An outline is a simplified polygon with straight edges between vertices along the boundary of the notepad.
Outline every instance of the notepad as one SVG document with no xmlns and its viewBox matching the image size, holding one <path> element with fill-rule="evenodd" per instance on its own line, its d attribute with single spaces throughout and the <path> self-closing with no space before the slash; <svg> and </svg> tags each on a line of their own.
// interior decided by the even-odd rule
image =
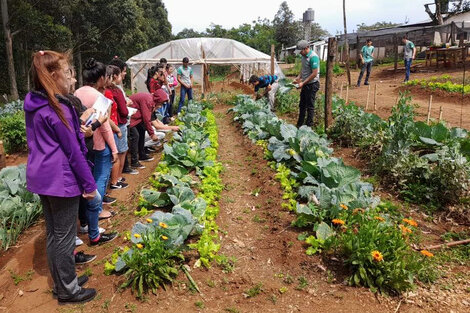
<svg viewBox="0 0 470 313">
<path fill-rule="evenodd" d="M 113 103 L 112 100 L 111 100 L 107 98 L 103 95 L 99 95 L 94 104 L 93 103 L 93 107 L 98 115 L 106 115 L 108 111 L 111 104 Z"/>
</svg>

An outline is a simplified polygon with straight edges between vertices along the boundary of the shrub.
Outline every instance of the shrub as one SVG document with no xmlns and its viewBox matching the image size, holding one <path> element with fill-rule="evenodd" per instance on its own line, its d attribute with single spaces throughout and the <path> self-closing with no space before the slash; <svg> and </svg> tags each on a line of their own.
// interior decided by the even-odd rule
<svg viewBox="0 0 470 313">
<path fill-rule="evenodd" d="M 25 123 L 24 114 L 21 110 L 11 115 L 5 115 L 0 118 L 0 139 L 4 140 L 5 144 L 5 149 L 7 153 L 12 153 L 24 151 L 27 149 L 27 145 Z"/>
</svg>

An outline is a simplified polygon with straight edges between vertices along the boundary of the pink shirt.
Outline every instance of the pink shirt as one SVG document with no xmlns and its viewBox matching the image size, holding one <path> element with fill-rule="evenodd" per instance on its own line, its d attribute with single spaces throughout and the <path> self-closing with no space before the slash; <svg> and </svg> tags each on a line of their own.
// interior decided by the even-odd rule
<svg viewBox="0 0 470 313">
<path fill-rule="evenodd" d="M 109 146 L 113 154 L 117 154 L 118 152 L 115 142 L 113 132 L 108 120 L 107 120 L 93 133 L 93 149 L 97 151 L 105 150 L 105 142 Z M 99 95 L 103 95 L 99 91 L 94 88 L 90 86 L 83 86 L 75 91 L 74 95 L 79 98 L 84 106 L 91 108 L 95 102 Z"/>
</svg>

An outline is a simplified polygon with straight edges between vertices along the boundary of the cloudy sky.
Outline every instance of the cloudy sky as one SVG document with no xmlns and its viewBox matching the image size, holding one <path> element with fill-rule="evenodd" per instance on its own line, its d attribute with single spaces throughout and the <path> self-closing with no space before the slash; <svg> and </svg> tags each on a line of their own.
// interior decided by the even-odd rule
<svg viewBox="0 0 470 313">
<path fill-rule="evenodd" d="M 228 1 L 214 0 L 163 0 L 168 12 L 174 35 L 185 28 L 192 28 L 199 31 L 203 31 L 212 23 L 221 25 L 225 28 L 236 27 L 244 23 L 250 23 L 260 17 L 272 20 L 283 0 L 232 0 Z M 363 23 L 370 24 L 380 21 L 389 21 L 399 23 L 407 21 L 411 23 L 419 22 L 427 19 L 423 4 L 433 2 L 432 0 L 346 0 L 346 5 L 348 21 L 348 32 L 355 30 L 357 24 Z M 288 0 L 287 3 L 297 19 L 301 19 L 303 12 L 310 7 L 315 10 L 315 20 L 332 34 L 335 34 L 343 29 L 342 8 L 342 0 Z"/>
</svg>

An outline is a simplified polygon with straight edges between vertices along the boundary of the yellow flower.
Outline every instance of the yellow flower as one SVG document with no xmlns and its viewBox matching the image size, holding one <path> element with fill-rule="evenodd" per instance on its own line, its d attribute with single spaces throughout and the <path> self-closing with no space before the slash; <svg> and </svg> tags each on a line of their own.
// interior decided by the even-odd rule
<svg viewBox="0 0 470 313">
<path fill-rule="evenodd" d="M 403 235 L 410 234 L 412 233 L 412 230 L 411 229 L 406 227 L 407 226 L 400 225 L 400 229 L 401 229 Z"/>
<path fill-rule="evenodd" d="M 407 218 L 403 219 L 403 223 L 404 222 L 410 225 L 411 226 L 417 227 L 418 226 L 417 222 L 411 219 L 405 219 Z"/>
<path fill-rule="evenodd" d="M 346 222 L 340 219 L 334 219 L 332 220 L 333 224 L 344 225 L 345 223 Z"/>
<path fill-rule="evenodd" d="M 148 218 L 145 220 L 149 223 L 152 223 L 154 221 L 152 219 Z"/>
<path fill-rule="evenodd" d="M 371 256 L 373 257 L 374 261 L 381 262 L 379 261 L 383 261 L 383 256 L 379 251 L 375 250 L 371 252 Z"/>
<path fill-rule="evenodd" d="M 348 207 L 344 204 L 340 204 L 340 207 L 345 210 L 348 210 Z"/>
<path fill-rule="evenodd" d="M 141 235 L 137 233 L 135 233 L 134 236 L 136 238 L 141 238 Z"/>
<path fill-rule="evenodd" d="M 163 222 L 161 222 L 160 221 L 159 226 L 166 229 L 167 227 L 168 229 L 168 225 Z"/>
<path fill-rule="evenodd" d="M 168 237 L 164 235 L 163 235 L 160 237 L 164 240 L 168 240 Z"/>
<path fill-rule="evenodd" d="M 433 257 L 434 255 L 434 254 L 426 250 L 421 250 L 421 252 L 420 250 L 421 254 L 427 257 Z"/>
<path fill-rule="evenodd" d="M 136 243 L 136 247 L 139 249 L 142 249 L 143 247 L 143 245 L 139 243 L 137 245 Z"/>
<path fill-rule="evenodd" d="M 385 219 L 379 216 L 375 216 L 374 218 L 379 221 L 382 222 L 386 221 L 385 220 Z"/>
</svg>

